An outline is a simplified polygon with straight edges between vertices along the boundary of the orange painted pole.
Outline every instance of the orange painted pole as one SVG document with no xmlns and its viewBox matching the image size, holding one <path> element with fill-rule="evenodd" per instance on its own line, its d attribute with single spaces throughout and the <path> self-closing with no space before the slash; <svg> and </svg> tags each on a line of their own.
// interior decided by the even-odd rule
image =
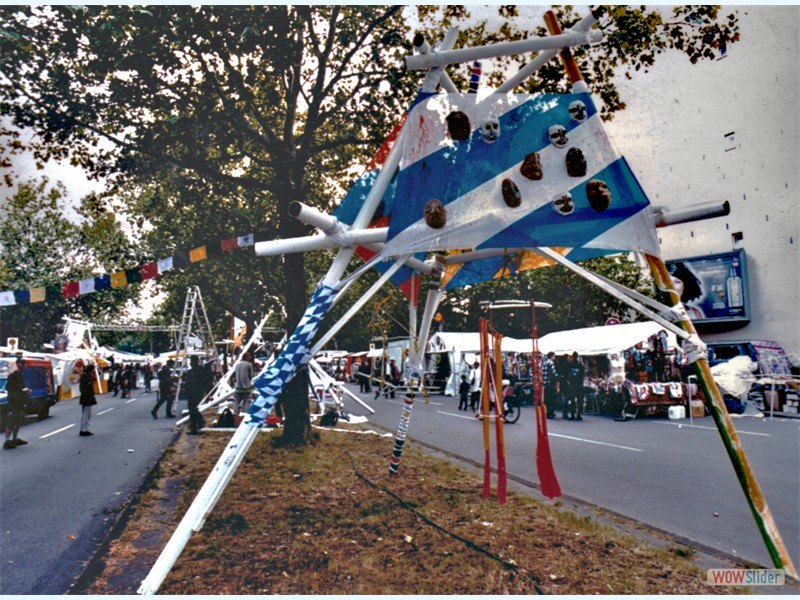
<svg viewBox="0 0 800 600">
<path fill-rule="evenodd" d="M 491 494 L 490 437 L 490 430 L 489 421 L 490 417 L 489 398 L 490 383 L 491 379 L 489 365 L 488 334 L 488 321 L 480 317 L 479 322 L 480 350 L 481 358 L 481 403 L 480 407 L 483 424 L 483 434 L 485 458 L 483 489 L 482 496 L 488 498 Z"/>
<path fill-rule="evenodd" d="M 720 434 L 749 506 L 775 566 L 784 569 L 790 577 L 798 578 L 797 572 L 793 564 L 752 470 L 718 388 L 712 377 L 707 358 L 703 357 L 693 363 L 698 382 L 705 394 L 706 404 Z M 696 329 L 683 308 L 679 295 L 673 286 L 671 278 L 664 263 L 660 257 L 645 255 L 656 286 L 663 296 L 662 302 L 672 307 L 678 307 L 682 318 L 677 325 L 692 335 L 696 335 Z"/>
<path fill-rule="evenodd" d="M 495 429 L 497 452 L 497 466 L 498 472 L 497 493 L 499 502 L 503 505 L 506 501 L 507 495 L 507 480 L 506 455 L 504 437 L 504 403 L 502 381 L 502 352 L 501 348 L 503 335 L 493 332 L 492 336 L 493 342 L 494 368 L 495 416 Z"/>
<path fill-rule="evenodd" d="M 584 81 L 569 47 L 565 47 L 560 51 L 560 56 L 571 84 Z M 553 12 L 548 10 L 544 15 L 544 19 L 550 35 L 561 35 L 563 32 Z"/>
</svg>

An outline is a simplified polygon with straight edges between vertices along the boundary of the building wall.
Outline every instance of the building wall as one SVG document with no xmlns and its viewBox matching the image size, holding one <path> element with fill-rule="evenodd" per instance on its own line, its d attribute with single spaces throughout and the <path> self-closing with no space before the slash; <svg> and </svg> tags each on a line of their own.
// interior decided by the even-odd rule
<svg viewBox="0 0 800 600">
<path fill-rule="evenodd" d="M 800 328 L 798 324 L 800 267 L 800 115 L 795 97 L 798 83 L 800 8 L 793 6 L 761 7 L 738 6 L 724 9 L 725 15 L 735 9 L 739 12 L 742 41 L 729 48 L 726 58 L 692 66 L 685 58 L 667 60 L 651 72 L 622 85 L 628 108 L 608 126 L 613 139 L 628 160 L 654 205 L 676 209 L 707 202 L 731 202 L 730 216 L 659 229 L 662 257 L 666 260 L 745 249 L 748 270 L 751 322 L 741 329 L 704 335 L 704 339 L 772 339 L 800 358 Z M 733 233 L 741 233 L 741 241 L 735 243 Z"/>
</svg>

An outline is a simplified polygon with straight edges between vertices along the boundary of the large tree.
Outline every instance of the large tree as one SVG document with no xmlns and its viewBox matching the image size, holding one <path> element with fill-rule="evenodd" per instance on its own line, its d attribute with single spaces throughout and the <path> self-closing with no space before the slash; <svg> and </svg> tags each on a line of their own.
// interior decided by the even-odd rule
<svg viewBox="0 0 800 600">
<path fill-rule="evenodd" d="M 0 110 L 15 126 L 36 130 L 38 138 L 22 137 L 8 127 L 8 148 L 32 150 L 39 159 L 66 158 L 96 176 L 109 178 L 109 202 L 125 205 L 133 224 L 142 227 L 142 257 L 161 258 L 177 250 L 253 231 L 266 238 L 303 236 L 308 229 L 287 215 L 286 205 L 296 199 L 328 209 L 357 173 L 351 167 L 365 162 L 413 96 L 419 78 L 396 69 L 402 56 L 411 52 L 407 17 L 419 18 L 432 43 L 442 37 L 445 26 L 467 23 L 469 10 L 462 7 L 404 9 L 380 6 L 57 6 L 49 7 L 2 7 L 0 14 Z M 713 7 L 678 8 L 672 21 L 655 12 L 616 6 L 603 21 L 605 43 L 576 52 L 607 112 L 625 107 L 613 88 L 612 71 L 618 65 L 631 71 L 651 63 L 658 51 L 672 47 L 696 57 L 735 40 L 735 18 L 724 21 Z M 287 328 L 291 330 L 303 311 L 310 284 L 301 255 L 258 261 L 242 252 L 191 266 L 189 273 L 160 281 L 177 307 L 188 283 L 199 283 L 217 322 L 234 313 L 252 323 L 269 309 L 284 309 Z M 497 7 L 505 24 L 494 32 L 482 25 L 466 27 L 463 41 L 512 39 L 530 34 L 530 22 L 518 18 L 516 6 Z M 304 391 L 298 389 L 289 406 L 286 436 L 301 439 L 308 433 Z M 531 83 L 549 90 L 566 88 L 564 75 L 554 61 Z M 558 12 L 565 27 L 578 17 L 572 10 Z M 499 77 L 500 64 L 486 79 Z"/>
<path fill-rule="evenodd" d="M 87 279 L 100 272 L 111 272 L 123 268 L 133 252 L 127 237 L 112 214 L 104 210 L 93 195 L 83 198 L 75 208 L 65 205 L 65 186 L 60 183 L 51 186 L 47 178 L 22 182 L 15 193 L 5 203 L 0 221 L 0 289 L 29 292 L 31 288 L 47 288 L 46 301 L 17 304 L 0 308 L 0 339 L 18 337 L 22 348 L 40 350 L 42 345 L 51 342 L 64 326 L 63 315 L 90 320 L 104 321 L 128 307 L 135 295 L 135 290 L 128 288 L 102 290 L 72 298 L 61 298 L 61 282 Z"/>
</svg>

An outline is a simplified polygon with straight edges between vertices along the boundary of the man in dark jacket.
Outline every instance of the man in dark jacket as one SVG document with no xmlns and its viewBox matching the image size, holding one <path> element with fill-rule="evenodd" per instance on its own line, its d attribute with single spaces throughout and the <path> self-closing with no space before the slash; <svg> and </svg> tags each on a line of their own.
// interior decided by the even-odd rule
<svg viewBox="0 0 800 600">
<path fill-rule="evenodd" d="M 197 435 L 201 429 L 205 426 L 205 422 L 198 408 L 201 402 L 212 386 L 213 382 L 213 373 L 207 365 L 201 366 L 197 356 L 190 356 L 190 369 L 186 374 L 185 382 L 189 413 L 189 435 Z"/>
<path fill-rule="evenodd" d="M 7 380 L 6 389 L 8 396 L 8 403 L 4 406 L 5 436 L 4 449 L 11 449 L 28 443 L 18 437 L 18 431 L 25 418 L 25 405 L 26 397 L 30 390 L 26 387 L 22 370 L 26 361 L 22 358 L 18 358 L 16 362 L 16 370 L 10 373 Z"/>
<path fill-rule="evenodd" d="M 173 411 L 173 407 L 175 388 L 175 384 L 172 374 L 172 368 L 176 362 L 170 358 L 165 365 L 158 371 L 159 389 L 158 400 L 151 412 L 154 419 L 158 418 L 158 410 L 162 404 L 166 403 L 166 416 L 169 418 L 175 418 Z"/>
</svg>

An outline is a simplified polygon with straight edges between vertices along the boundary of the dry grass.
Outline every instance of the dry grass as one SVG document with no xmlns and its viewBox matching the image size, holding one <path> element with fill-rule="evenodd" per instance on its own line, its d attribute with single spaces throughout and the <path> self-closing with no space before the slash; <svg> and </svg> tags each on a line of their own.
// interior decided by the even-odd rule
<svg viewBox="0 0 800 600">
<path fill-rule="evenodd" d="M 615 530 L 513 492 L 504 506 L 494 498 L 482 498 L 480 477 L 433 457 L 409 442 L 398 477 L 387 474 L 392 439 L 322 430 L 317 444 L 301 449 L 274 449 L 270 435 L 259 435 L 203 529 L 194 535 L 158 593 L 168 594 L 668 594 L 742 593 L 737 589 L 705 586 L 705 572 L 690 564 L 685 552 L 652 548 Z M 89 592 L 95 594 L 133 594 L 218 457 L 230 434 L 204 433 L 193 450 L 184 435 L 165 470 L 173 470 L 142 503 L 123 536 L 111 548 L 104 572 Z M 179 480 L 184 492 L 167 528 L 164 524 L 164 493 Z M 146 567 L 132 588 L 122 580 L 135 564 Z"/>
</svg>

